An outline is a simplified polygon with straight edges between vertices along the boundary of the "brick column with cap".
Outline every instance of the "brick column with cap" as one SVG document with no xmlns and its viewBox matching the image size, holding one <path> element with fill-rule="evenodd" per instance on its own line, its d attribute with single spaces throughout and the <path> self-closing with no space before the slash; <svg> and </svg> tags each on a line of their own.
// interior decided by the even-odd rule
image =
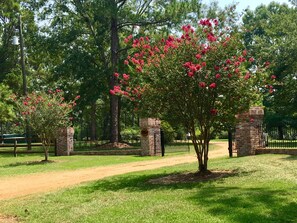
<svg viewBox="0 0 297 223">
<path fill-rule="evenodd" d="M 255 155 L 256 153 L 256 149 L 263 148 L 264 146 L 262 126 L 263 121 L 264 111 L 262 107 L 251 107 L 248 112 L 238 115 L 239 122 L 236 126 L 235 139 L 235 150 L 237 150 L 237 156 L 242 156 Z"/>
<path fill-rule="evenodd" d="M 152 156 L 161 155 L 161 134 L 160 127 L 161 123 L 159 119 L 151 118 L 142 118 L 141 120 L 140 118 L 141 138 L 141 143 L 142 155 L 145 156 Z"/>
<path fill-rule="evenodd" d="M 59 156 L 63 156 L 67 155 L 68 156 L 73 151 L 74 145 L 73 137 L 74 133 L 74 128 L 70 127 L 68 127 L 60 130 L 59 135 L 56 140 L 56 154 Z"/>
</svg>

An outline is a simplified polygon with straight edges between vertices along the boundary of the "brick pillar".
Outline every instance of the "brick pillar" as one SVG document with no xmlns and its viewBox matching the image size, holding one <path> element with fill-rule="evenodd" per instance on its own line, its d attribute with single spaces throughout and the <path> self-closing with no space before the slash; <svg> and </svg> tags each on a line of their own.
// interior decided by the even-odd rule
<svg viewBox="0 0 297 223">
<path fill-rule="evenodd" d="M 145 156 L 152 156 L 161 155 L 161 136 L 160 125 L 161 123 L 159 119 L 151 118 L 142 118 L 141 120 L 140 118 L 141 138 L 141 143 L 142 155 Z"/>
<path fill-rule="evenodd" d="M 66 156 L 70 155 L 70 152 L 72 152 L 74 147 L 73 140 L 74 130 L 72 127 L 68 127 L 60 130 L 59 135 L 56 140 L 56 147 L 57 155 L 59 156 L 68 155 Z"/>
<path fill-rule="evenodd" d="M 262 107 L 251 107 L 248 112 L 238 115 L 239 122 L 236 126 L 235 139 L 235 148 L 237 151 L 237 156 L 242 156 L 255 155 L 255 153 L 256 149 L 264 147 L 263 138 L 262 124 L 263 122 L 264 111 Z"/>
</svg>

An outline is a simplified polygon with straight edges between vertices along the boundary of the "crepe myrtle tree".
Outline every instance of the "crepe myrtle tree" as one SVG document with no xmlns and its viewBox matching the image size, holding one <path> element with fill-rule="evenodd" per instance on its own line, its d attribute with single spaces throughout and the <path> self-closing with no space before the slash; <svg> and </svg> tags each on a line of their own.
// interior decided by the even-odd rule
<svg viewBox="0 0 297 223">
<path fill-rule="evenodd" d="M 275 76 L 269 77 L 269 63 L 250 57 L 248 52 L 244 49 L 239 35 L 233 34 L 231 29 L 220 27 L 218 19 L 202 19 L 196 28 L 188 25 L 182 27 L 182 35 L 178 37 L 171 35 L 167 38 L 158 40 L 147 37 L 142 37 L 138 39 L 128 36 L 124 41 L 131 44 L 135 51 L 123 62 L 129 67 L 129 73 L 121 74 L 117 73 L 113 74 L 119 78 L 119 85 L 110 90 L 111 94 L 120 95 L 130 100 L 135 104 L 135 108 L 143 115 L 149 117 L 161 117 L 167 115 L 182 124 L 191 134 L 198 161 L 198 172 L 204 173 L 208 171 L 207 167 L 208 161 L 209 143 L 213 134 L 226 124 L 235 123 L 235 115 L 245 111 L 253 104 L 261 99 L 260 93 L 267 92 L 273 93 L 273 89 L 270 83 Z"/>
<path fill-rule="evenodd" d="M 74 100 L 67 102 L 64 100 L 63 93 L 60 89 L 56 89 L 58 90 L 52 91 L 35 93 L 35 92 L 26 95 L 26 96 L 19 98 L 14 97 L 17 104 L 18 115 L 19 114 L 21 122 L 24 124 L 28 123 L 32 129 L 37 135 L 41 140 L 44 151 L 45 157 L 45 161 L 48 161 L 49 148 L 51 144 L 57 137 L 61 128 L 67 127 L 71 125 L 72 118 L 70 116 L 76 103 L 80 96 L 76 96 Z"/>
</svg>

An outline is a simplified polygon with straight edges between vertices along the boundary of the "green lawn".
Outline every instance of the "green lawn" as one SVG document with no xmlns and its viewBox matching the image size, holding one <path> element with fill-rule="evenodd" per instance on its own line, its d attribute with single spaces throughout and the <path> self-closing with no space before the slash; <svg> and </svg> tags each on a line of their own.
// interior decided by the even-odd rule
<svg viewBox="0 0 297 223">
<path fill-rule="evenodd" d="M 40 223 L 46 222 L 51 223 L 63 223 L 119 222 L 123 223 L 140 222 L 161 222 L 236 223 L 289 223 L 297 222 L 297 157 L 285 155 L 260 155 L 240 158 L 222 158 L 209 161 L 209 169 L 235 170 L 236 174 L 216 180 L 196 183 L 183 183 L 168 185 L 155 185 L 148 183 L 148 180 L 174 173 L 196 170 L 196 164 L 189 164 L 149 171 L 128 174 L 97 181 L 43 195 L 35 196 L 25 199 L 17 199 L 0 202 L 0 213 L 11 216 L 17 216 L 21 222 Z"/>
<path fill-rule="evenodd" d="M 91 167 L 102 166 L 138 161 L 155 159 L 159 159 L 161 157 L 150 157 L 128 156 L 83 156 L 79 155 L 73 156 L 57 156 L 59 157 L 52 156 L 49 158 L 51 162 L 41 162 L 44 158 L 43 154 L 20 154 L 16 157 L 14 157 L 10 154 L 0 154 L 0 181 L 2 176 L 8 176 L 25 174 L 43 172 L 55 171 L 72 170 Z"/>
</svg>

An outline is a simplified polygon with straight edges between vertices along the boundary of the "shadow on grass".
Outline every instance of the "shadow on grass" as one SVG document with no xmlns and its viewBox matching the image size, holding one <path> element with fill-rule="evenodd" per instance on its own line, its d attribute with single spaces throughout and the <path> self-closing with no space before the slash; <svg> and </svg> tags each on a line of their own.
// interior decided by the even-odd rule
<svg viewBox="0 0 297 223">
<path fill-rule="evenodd" d="M 193 190 L 193 195 L 187 198 L 189 202 L 193 202 L 197 207 L 197 212 L 201 206 L 204 211 L 208 212 L 213 215 L 223 219 L 223 222 L 250 223 L 276 223 L 280 222 L 285 223 L 290 223 L 297 222 L 297 202 L 288 198 L 295 194 L 292 190 L 272 189 L 268 187 L 249 188 L 232 186 L 224 187 L 225 178 L 231 178 L 238 177 L 238 174 L 230 175 L 223 178 L 191 183 L 176 183 L 167 185 L 161 184 L 152 184 L 148 181 L 154 179 L 170 175 L 165 173 L 163 174 L 131 175 L 115 177 L 92 183 L 80 188 L 81 193 L 89 194 L 96 193 L 96 191 L 108 191 L 117 192 L 119 191 L 131 193 L 136 192 L 156 191 L 166 193 L 166 191 L 179 190 L 181 194 L 185 190 Z M 240 178 L 252 173 L 242 172 Z"/>
<path fill-rule="evenodd" d="M 98 190 L 103 191 L 117 191 L 124 190 L 132 192 L 137 192 L 153 190 L 160 190 L 183 189 L 188 189 L 206 187 L 214 182 L 218 182 L 223 181 L 224 178 L 231 177 L 237 175 L 237 173 L 232 174 L 220 178 L 216 178 L 208 180 L 200 180 L 196 182 L 174 183 L 167 184 L 151 183 L 150 181 L 164 177 L 167 177 L 171 175 L 181 174 L 185 172 L 176 172 L 172 173 L 149 174 L 141 175 L 132 175 L 132 174 L 114 177 L 103 180 L 97 181 L 93 183 L 83 187 L 83 191 L 87 194 L 92 193 Z"/>
<path fill-rule="evenodd" d="M 262 187 L 264 188 L 253 188 L 231 187 L 215 187 L 214 186 L 207 188 L 205 187 L 200 189 L 196 194 L 189 199 L 199 206 L 203 205 L 210 214 L 223 217 L 225 219 L 229 219 L 230 222 L 247 223 L 253 222 L 254 223 L 260 223 L 276 222 L 289 223 L 297 222 L 297 202 L 291 201 L 288 198 L 288 190 L 274 190 L 270 188 Z"/>
<path fill-rule="evenodd" d="M 288 155 L 288 156 L 281 159 L 291 161 L 297 160 L 297 155 Z M 297 223 L 297 220 L 296 221 Z"/>
<path fill-rule="evenodd" d="M 50 163 L 54 163 L 55 161 L 50 160 L 46 161 L 42 160 L 40 161 L 35 161 L 19 162 L 13 163 L 6 165 L 2 166 L 5 168 L 13 167 L 24 166 L 28 166 L 41 165 L 45 165 Z"/>
</svg>

